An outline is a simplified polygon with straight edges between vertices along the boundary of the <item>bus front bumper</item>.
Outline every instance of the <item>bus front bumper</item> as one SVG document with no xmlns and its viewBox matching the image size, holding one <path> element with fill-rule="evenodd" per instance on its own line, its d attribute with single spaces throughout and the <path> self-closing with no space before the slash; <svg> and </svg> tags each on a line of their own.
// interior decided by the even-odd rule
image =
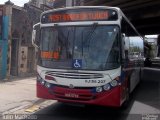
<svg viewBox="0 0 160 120">
<path fill-rule="evenodd" d="M 98 93 L 95 93 L 88 89 L 73 89 L 61 87 L 56 86 L 52 88 L 48 88 L 43 85 L 41 85 L 38 81 L 37 83 L 37 97 L 46 99 L 50 99 L 57 100 L 61 102 L 75 103 L 86 104 L 98 105 L 105 106 L 120 107 L 122 103 L 122 86 L 117 86 L 110 90 Z"/>
</svg>

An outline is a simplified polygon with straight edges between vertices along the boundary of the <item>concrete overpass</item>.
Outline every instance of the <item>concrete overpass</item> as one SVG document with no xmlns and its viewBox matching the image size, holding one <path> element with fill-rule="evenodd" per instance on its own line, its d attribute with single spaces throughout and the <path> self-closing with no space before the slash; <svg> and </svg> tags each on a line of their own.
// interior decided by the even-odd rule
<svg viewBox="0 0 160 120">
<path fill-rule="evenodd" d="M 142 35 L 153 34 L 160 34 L 160 0 L 84 0 L 84 5 L 88 6 L 86 5 L 92 6 L 90 5 L 97 6 L 113 6 L 120 7 L 125 14 L 130 20 L 137 29 Z"/>
</svg>

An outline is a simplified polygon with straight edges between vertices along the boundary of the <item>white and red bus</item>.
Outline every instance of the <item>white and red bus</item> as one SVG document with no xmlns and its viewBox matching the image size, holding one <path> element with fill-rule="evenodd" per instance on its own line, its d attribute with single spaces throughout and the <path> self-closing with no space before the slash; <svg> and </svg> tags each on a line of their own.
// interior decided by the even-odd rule
<svg viewBox="0 0 160 120">
<path fill-rule="evenodd" d="M 41 14 L 40 23 L 34 25 L 32 39 L 33 45 L 38 49 L 37 82 L 37 96 L 41 98 L 57 100 L 61 102 L 88 104 L 96 105 L 120 107 L 123 103 L 129 99 L 129 95 L 140 81 L 140 72 L 143 65 L 143 39 L 119 8 L 115 7 L 93 6 L 61 8 L 47 11 Z M 132 54 L 136 52 L 136 57 Z M 35 31 L 41 31 L 38 33 Z"/>
</svg>

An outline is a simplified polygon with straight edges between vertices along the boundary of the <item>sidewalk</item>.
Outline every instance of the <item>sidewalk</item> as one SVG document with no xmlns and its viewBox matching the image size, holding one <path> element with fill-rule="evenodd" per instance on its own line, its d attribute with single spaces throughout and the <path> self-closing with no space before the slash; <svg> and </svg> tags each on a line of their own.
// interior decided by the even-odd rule
<svg viewBox="0 0 160 120">
<path fill-rule="evenodd" d="M 38 98 L 36 98 L 36 88 L 35 84 L 36 82 L 36 78 L 35 78 L 31 77 L 33 78 L 28 78 L 20 80 L 16 80 L 7 82 L 1 82 L 0 85 L 0 114 L 1 114 L 12 109 L 18 108 L 18 107 L 22 106 L 26 107 L 25 106 L 30 104 L 38 100 Z"/>
<path fill-rule="evenodd" d="M 12 82 L 11 80 L 3 82 L 0 82 L 0 117 L 3 114 L 16 113 L 14 112 L 19 111 L 23 109 L 27 109 L 30 107 L 46 102 L 46 100 L 40 99 L 36 97 L 36 77 L 29 77 L 31 78 L 14 79 Z M 54 101 L 50 102 L 51 103 Z M 26 110 L 22 110 L 24 111 Z"/>
</svg>

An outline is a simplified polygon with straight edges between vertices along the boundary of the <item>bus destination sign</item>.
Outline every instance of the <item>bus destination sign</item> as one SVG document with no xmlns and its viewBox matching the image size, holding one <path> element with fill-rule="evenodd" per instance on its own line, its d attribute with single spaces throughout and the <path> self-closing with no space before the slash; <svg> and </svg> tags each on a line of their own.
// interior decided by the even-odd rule
<svg viewBox="0 0 160 120">
<path fill-rule="evenodd" d="M 117 20 L 118 18 L 117 12 L 114 10 L 98 9 L 73 9 L 75 10 L 71 9 L 73 10 L 57 11 L 44 14 L 43 15 L 41 21 L 43 23 L 52 23 L 65 22 L 69 22 L 86 21 L 106 21 Z"/>
</svg>

